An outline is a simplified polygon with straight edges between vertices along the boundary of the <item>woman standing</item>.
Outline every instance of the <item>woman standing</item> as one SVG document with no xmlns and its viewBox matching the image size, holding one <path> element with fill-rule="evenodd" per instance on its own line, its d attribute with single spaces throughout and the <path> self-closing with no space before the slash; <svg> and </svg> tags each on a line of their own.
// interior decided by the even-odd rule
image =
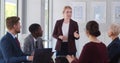
<svg viewBox="0 0 120 63">
<path fill-rule="evenodd" d="M 75 44 L 75 39 L 79 39 L 80 36 L 79 35 L 78 25 L 77 22 L 76 22 L 71 19 L 72 13 L 72 8 L 69 6 L 65 6 L 63 12 L 63 17 L 65 18 L 58 20 L 57 21 L 55 25 L 53 33 L 53 37 L 57 39 L 57 41 L 56 48 L 55 48 L 57 52 L 56 53 L 57 58 L 58 57 L 62 57 L 68 55 L 68 54 L 73 55 L 75 56 L 76 54 L 76 50 L 77 52 Z M 64 61 L 60 63 L 65 63 L 65 61 Z"/>
<path fill-rule="evenodd" d="M 84 46 L 81 54 L 78 61 L 78 59 L 77 59 L 73 56 L 68 55 L 66 58 L 68 59 L 69 63 L 108 63 L 109 60 L 108 59 L 107 49 L 104 43 L 103 43 L 98 39 L 97 38 L 99 35 L 100 37 L 100 33 L 101 34 L 99 30 L 99 26 L 97 22 L 95 21 L 89 21 L 86 26 L 86 33 L 89 39 L 89 43 L 88 43 Z"/>
</svg>

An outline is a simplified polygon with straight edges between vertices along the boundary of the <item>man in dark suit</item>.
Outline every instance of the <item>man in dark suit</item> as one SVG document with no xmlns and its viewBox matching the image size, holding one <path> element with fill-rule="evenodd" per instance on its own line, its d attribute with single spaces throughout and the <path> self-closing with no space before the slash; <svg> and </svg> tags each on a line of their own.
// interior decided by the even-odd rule
<svg viewBox="0 0 120 63">
<path fill-rule="evenodd" d="M 19 33 L 20 33 L 20 21 L 19 23 L 20 18 L 16 16 L 11 16 L 13 17 L 8 17 L 6 20 L 6 24 L 8 31 L 6 34 L 6 35 L 3 36 L 0 42 L 0 63 L 20 63 L 28 61 L 32 61 L 33 60 L 33 56 L 28 56 L 23 53 L 20 48 L 20 44 L 15 35 Z"/>
<path fill-rule="evenodd" d="M 23 46 L 24 49 L 23 50 L 25 54 L 32 54 L 32 53 L 36 48 L 41 49 L 43 49 L 43 41 L 41 37 L 42 37 L 42 30 L 40 25 L 35 23 L 33 24 L 31 24 L 29 28 L 29 32 L 32 34 L 30 34 L 25 38 L 24 43 L 24 48 Z"/>
</svg>

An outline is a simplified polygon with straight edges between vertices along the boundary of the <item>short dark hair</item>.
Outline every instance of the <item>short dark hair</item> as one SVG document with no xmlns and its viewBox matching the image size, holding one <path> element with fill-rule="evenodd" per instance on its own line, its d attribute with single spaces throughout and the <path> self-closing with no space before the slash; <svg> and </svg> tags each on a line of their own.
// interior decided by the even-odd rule
<svg viewBox="0 0 120 63">
<path fill-rule="evenodd" d="M 92 20 L 93 21 L 89 21 L 86 25 L 86 29 L 90 34 L 91 35 L 97 37 L 101 35 L 100 31 L 99 30 L 99 25 L 96 21 Z"/>
<path fill-rule="evenodd" d="M 20 18 L 16 16 L 11 16 L 13 17 L 7 17 L 6 20 L 6 25 L 8 29 L 12 29 L 14 25 L 18 23 L 20 19 Z"/>
<path fill-rule="evenodd" d="M 39 27 L 41 28 L 41 26 L 39 24 L 35 23 L 33 25 L 32 23 L 29 27 L 29 32 L 34 33 L 36 32 L 34 31 L 38 31 Z"/>
</svg>

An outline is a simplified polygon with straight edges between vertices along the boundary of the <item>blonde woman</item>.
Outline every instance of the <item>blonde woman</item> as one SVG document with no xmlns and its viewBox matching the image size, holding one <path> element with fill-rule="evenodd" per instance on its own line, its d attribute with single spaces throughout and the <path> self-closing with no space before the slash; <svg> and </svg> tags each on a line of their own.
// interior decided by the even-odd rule
<svg viewBox="0 0 120 63">
<path fill-rule="evenodd" d="M 55 48 L 57 52 L 56 51 L 56 56 L 59 57 L 64 57 L 69 54 L 72 55 L 76 56 L 74 55 L 76 55 L 76 50 L 77 52 L 75 44 L 75 39 L 79 39 L 80 35 L 79 37 L 79 32 L 78 28 L 79 30 L 77 22 L 75 22 L 75 21 L 71 19 L 72 15 L 72 8 L 69 6 L 65 6 L 63 12 L 63 19 L 57 20 L 56 24 L 55 25 L 53 33 L 53 37 L 57 39 L 57 41 L 56 48 Z M 65 63 L 64 59 L 63 62 L 60 63 Z"/>
<path fill-rule="evenodd" d="M 108 54 L 109 52 L 110 63 L 118 63 L 118 61 L 120 57 L 120 40 L 118 36 L 120 32 L 120 24 L 119 24 L 113 23 L 115 24 L 111 24 L 108 31 L 108 35 L 112 40 L 112 41 L 108 46 Z"/>
</svg>

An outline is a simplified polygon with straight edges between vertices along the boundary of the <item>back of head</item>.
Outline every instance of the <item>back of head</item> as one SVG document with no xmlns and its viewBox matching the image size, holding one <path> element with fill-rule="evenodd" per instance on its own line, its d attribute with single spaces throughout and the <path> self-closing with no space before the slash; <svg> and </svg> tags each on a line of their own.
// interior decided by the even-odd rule
<svg viewBox="0 0 120 63">
<path fill-rule="evenodd" d="M 41 27 L 39 24 L 35 23 L 33 25 L 32 23 L 29 27 L 29 32 L 34 33 L 37 31 L 38 31 L 39 27 L 40 29 Z"/>
<path fill-rule="evenodd" d="M 7 29 L 9 29 L 9 30 L 13 28 L 13 26 L 19 22 L 20 18 L 16 16 L 11 16 L 13 17 L 7 17 L 6 22 Z"/>
<path fill-rule="evenodd" d="M 120 31 L 120 24 L 114 23 L 110 25 L 110 29 L 115 36 L 119 35 Z"/>
<path fill-rule="evenodd" d="M 99 30 L 99 25 L 96 21 L 92 20 L 94 21 L 89 21 L 86 25 L 86 29 L 89 33 L 91 35 L 97 37 L 101 35 L 100 31 Z"/>
</svg>

